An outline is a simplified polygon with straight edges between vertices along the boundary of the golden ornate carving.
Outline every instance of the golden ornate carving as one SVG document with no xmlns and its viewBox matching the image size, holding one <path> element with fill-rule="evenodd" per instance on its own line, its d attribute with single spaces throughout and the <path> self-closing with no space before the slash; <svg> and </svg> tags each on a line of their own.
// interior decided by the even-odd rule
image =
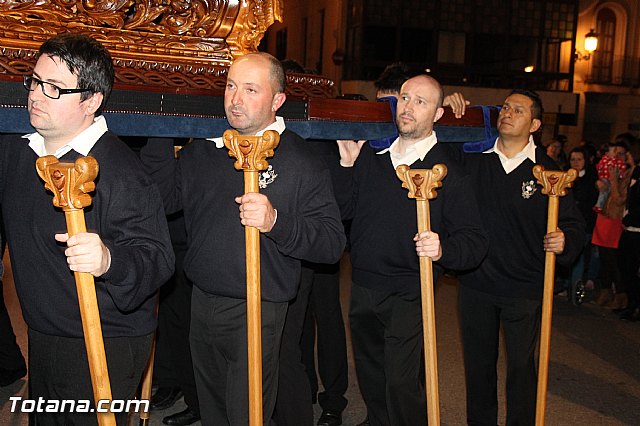
<svg viewBox="0 0 640 426">
<path fill-rule="evenodd" d="M 34 0 L 0 0 L 0 74 L 21 75 L 31 72 L 39 45 L 54 35 L 69 31 L 87 34 L 101 41 L 113 55 L 116 72 L 116 85 L 136 85 L 161 89 L 182 88 L 220 92 L 224 90 L 227 69 L 234 58 L 255 51 L 266 30 L 275 22 L 283 20 L 283 0 Z M 287 93 L 298 97 L 334 97 L 333 82 L 320 76 L 288 76 Z"/>
<path fill-rule="evenodd" d="M 191 22 L 184 21 L 184 27 L 177 29 L 171 25 L 177 21 L 177 15 L 167 13 L 169 5 L 153 7 L 151 1 L 82 1 L 42 0 L 37 2 L 28 2 L 17 6 L 13 3 L 0 3 L 0 45 L 16 49 L 37 50 L 40 44 L 55 34 L 68 31 L 84 33 L 100 40 L 110 51 L 115 59 L 128 58 L 143 62 L 170 62 L 182 63 L 187 62 L 229 64 L 232 59 L 229 47 L 224 40 L 231 28 L 227 22 L 235 19 L 236 10 L 224 9 L 233 16 L 222 15 L 213 8 L 209 12 L 208 19 L 195 19 Z M 67 7 L 61 7 L 62 3 L 67 3 Z M 153 13 L 148 9 L 155 9 Z"/>
<path fill-rule="evenodd" d="M 398 177 L 402 182 L 402 187 L 409 190 L 408 197 L 420 200 L 428 200 L 436 197 L 436 189 L 442 187 L 442 181 L 447 173 L 447 167 L 443 164 L 435 164 L 432 169 L 412 169 L 406 165 L 401 165 L 396 168 L 396 173 Z"/>
<path fill-rule="evenodd" d="M 276 21 L 282 22 L 283 0 L 251 0 L 247 2 L 249 7 L 242 9 L 235 22 L 232 30 L 227 39 L 234 57 L 240 56 L 247 53 L 256 51 L 262 36 L 269 26 Z"/>
<path fill-rule="evenodd" d="M 219 1 L 211 0 L 124 0 L 40 0 L 16 1 L 8 0 L 0 3 L 0 11 L 6 17 L 29 26 L 35 20 L 43 23 L 61 25 L 68 23 L 69 28 L 80 26 L 108 28 L 122 30 L 132 30 L 151 33 L 182 35 L 201 38 L 223 38 L 229 33 L 231 18 L 235 18 L 240 7 L 238 0 Z"/>
<path fill-rule="evenodd" d="M 261 171 L 267 169 L 268 165 L 266 158 L 274 156 L 274 149 L 278 146 L 280 137 L 276 131 L 268 130 L 261 136 L 247 136 L 241 135 L 235 130 L 226 130 L 223 135 L 224 144 L 229 151 L 229 156 L 235 158 L 234 166 L 236 170 L 253 171 Z"/>
<path fill-rule="evenodd" d="M 533 168 L 533 174 L 536 178 L 539 184 L 543 186 L 542 193 L 550 196 L 551 197 L 558 197 L 565 196 L 568 188 L 572 187 L 573 183 L 577 177 L 577 171 L 574 169 L 570 169 L 566 172 L 555 170 L 546 171 L 542 165 L 535 165 Z"/>
<path fill-rule="evenodd" d="M 90 205 L 92 201 L 91 196 L 87 194 L 95 190 L 95 185 L 94 181 L 97 176 L 99 168 L 98 163 L 93 157 L 80 157 L 73 163 L 61 163 L 55 156 L 49 155 L 37 159 L 36 164 L 36 168 L 39 175 L 45 183 L 45 188 L 52 192 L 54 196 L 53 201 L 54 206 L 59 207 L 66 211 L 73 210 L 79 210 Z"/>
<path fill-rule="evenodd" d="M 331 98 L 335 97 L 334 88 L 334 82 L 327 78 L 316 75 L 294 74 L 287 74 L 286 94 L 301 97 L 320 97 Z"/>
</svg>

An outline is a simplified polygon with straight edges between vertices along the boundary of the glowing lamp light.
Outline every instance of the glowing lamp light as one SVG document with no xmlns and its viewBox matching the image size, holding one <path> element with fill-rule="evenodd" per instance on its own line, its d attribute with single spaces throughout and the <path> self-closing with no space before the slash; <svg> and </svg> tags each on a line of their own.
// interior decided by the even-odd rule
<svg viewBox="0 0 640 426">
<path fill-rule="evenodd" d="M 585 35 L 584 50 L 585 48 L 586 53 L 584 54 L 577 50 L 574 55 L 575 61 L 579 61 L 584 60 L 586 61 L 590 59 L 593 52 L 597 51 L 598 40 L 598 36 L 592 28 L 590 32 Z"/>
<path fill-rule="evenodd" d="M 591 28 L 590 32 L 585 35 L 585 42 L 584 46 L 586 51 L 590 53 L 592 53 L 597 50 L 598 41 L 598 37 L 593 28 L 592 30 Z"/>
</svg>

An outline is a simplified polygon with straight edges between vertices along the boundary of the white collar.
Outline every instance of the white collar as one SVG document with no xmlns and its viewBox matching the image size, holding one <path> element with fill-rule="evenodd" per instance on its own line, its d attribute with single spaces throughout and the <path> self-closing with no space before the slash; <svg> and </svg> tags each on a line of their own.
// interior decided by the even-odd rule
<svg viewBox="0 0 640 426">
<path fill-rule="evenodd" d="M 268 126 L 262 130 L 257 132 L 255 136 L 260 136 L 264 134 L 268 130 L 274 130 L 281 134 L 283 133 L 286 128 L 285 120 L 280 116 L 276 116 L 276 120 Z M 216 145 L 217 148 L 224 148 L 224 142 L 222 137 L 215 137 L 213 138 L 208 138 L 205 140 L 213 141 Z"/>
<path fill-rule="evenodd" d="M 404 164 L 409 165 L 409 166 L 418 160 L 423 161 L 430 150 L 434 147 L 437 142 L 437 136 L 435 131 L 432 131 L 430 135 L 425 138 L 414 143 L 408 146 L 404 154 L 401 155 L 396 153 L 397 147 L 400 137 L 399 137 L 387 148 L 376 153 L 380 155 L 389 152 L 394 169 L 399 165 Z"/>
<path fill-rule="evenodd" d="M 535 163 L 536 159 L 535 155 L 536 147 L 531 134 L 528 143 L 521 151 L 511 158 L 509 158 L 503 153 L 500 150 L 497 143 L 499 138 L 497 138 L 492 148 L 489 149 L 483 152 L 484 154 L 491 153 L 496 153 L 498 156 L 504 169 L 507 174 L 514 170 L 528 158 Z"/>
<path fill-rule="evenodd" d="M 93 123 L 70 141 L 62 147 L 58 148 L 54 154 L 56 158 L 60 158 L 70 151 L 73 150 L 84 156 L 87 156 L 95 144 L 104 133 L 108 131 L 106 119 L 101 115 L 94 118 Z M 43 136 L 36 132 L 22 136 L 30 140 L 29 145 L 34 152 L 39 156 L 45 156 L 47 153 Z"/>
</svg>

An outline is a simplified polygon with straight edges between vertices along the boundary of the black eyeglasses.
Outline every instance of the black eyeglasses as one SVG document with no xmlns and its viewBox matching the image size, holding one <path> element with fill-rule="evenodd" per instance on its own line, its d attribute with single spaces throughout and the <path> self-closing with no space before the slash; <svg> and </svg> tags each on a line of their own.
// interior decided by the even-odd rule
<svg viewBox="0 0 640 426">
<path fill-rule="evenodd" d="M 33 76 L 29 76 L 25 75 L 23 84 L 26 90 L 30 91 L 34 91 L 38 86 L 40 86 L 44 95 L 52 99 L 59 99 L 61 95 L 77 93 L 90 92 L 92 89 L 82 89 L 78 88 L 74 89 L 64 89 L 57 86 L 51 83 L 46 82 L 39 79 Z"/>
</svg>

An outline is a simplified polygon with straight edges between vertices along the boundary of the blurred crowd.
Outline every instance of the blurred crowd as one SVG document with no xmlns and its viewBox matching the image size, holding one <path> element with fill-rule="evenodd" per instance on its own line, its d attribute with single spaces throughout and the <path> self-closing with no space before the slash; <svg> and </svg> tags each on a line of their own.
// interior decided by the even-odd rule
<svg viewBox="0 0 640 426">
<path fill-rule="evenodd" d="M 597 146 L 585 140 L 577 146 L 567 151 L 567 139 L 562 134 L 544 142 L 547 154 L 563 169 L 573 168 L 578 171 L 578 177 L 574 184 L 574 196 L 587 225 L 585 234 L 583 253 L 571 268 L 560 268 L 556 275 L 556 293 L 565 294 L 575 304 L 589 302 L 614 310 L 622 320 L 637 321 L 640 315 L 640 196 L 638 189 L 638 162 L 640 158 L 640 141 L 630 133 L 616 135 L 613 141 Z"/>
</svg>

